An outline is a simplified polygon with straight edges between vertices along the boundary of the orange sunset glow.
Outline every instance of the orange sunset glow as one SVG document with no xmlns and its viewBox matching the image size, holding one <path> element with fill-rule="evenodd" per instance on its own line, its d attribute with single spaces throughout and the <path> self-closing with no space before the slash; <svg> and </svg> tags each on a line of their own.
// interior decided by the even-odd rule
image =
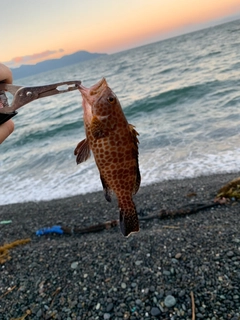
<svg viewBox="0 0 240 320">
<path fill-rule="evenodd" d="M 19 0 L 13 0 L 11 8 L 7 8 L 4 16 L 1 22 L 6 32 L 1 35 L 4 47 L 0 54 L 0 61 L 11 67 L 16 67 L 22 64 L 34 64 L 43 60 L 57 58 L 81 50 L 86 50 L 90 52 L 98 52 L 113 53 L 160 40 L 170 36 L 188 32 L 219 23 L 228 17 L 234 19 L 240 18 L 240 5 L 239 0 L 220 0 L 216 1 L 202 0 L 174 0 L 168 1 L 154 0 L 150 1 L 142 0 L 117 3 L 107 0 L 99 2 L 94 0 L 84 3 L 80 1 L 70 0 L 66 3 L 62 1 L 43 1 L 39 3 L 28 0 L 23 0 L 20 5 Z M 25 16 L 26 9 L 29 14 Z"/>
</svg>

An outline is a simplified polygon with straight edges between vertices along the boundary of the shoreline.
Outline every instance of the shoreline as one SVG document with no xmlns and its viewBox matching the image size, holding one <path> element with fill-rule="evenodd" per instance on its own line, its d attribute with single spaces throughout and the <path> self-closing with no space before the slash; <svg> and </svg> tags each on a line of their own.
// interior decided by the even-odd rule
<svg viewBox="0 0 240 320">
<path fill-rule="evenodd" d="M 196 183 L 196 180 L 201 179 L 199 180 L 204 180 L 209 181 L 207 180 L 212 178 L 211 177 L 215 178 L 219 180 L 219 183 L 223 182 L 224 185 L 226 181 L 230 181 L 237 177 L 240 177 L 240 171 L 233 171 L 235 172 L 218 173 L 206 174 L 198 176 L 192 177 L 188 177 L 177 179 L 173 178 L 173 179 L 164 180 L 147 184 L 141 185 L 140 186 L 138 193 L 133 197 L 136 197 L 140 191 L 147 188 L 151 188 L 155 186 L 159 186 L 161 188 L 162 185 L 169 184 L 179 183 L 182 181 L 187 181 Z M 92 195 L 99 194 L 103 194 L 103 190 L 101 188 L 101 182 L 99 178 L 99 183 L 100 189 L 96 191 L 86 192 L 88 193 L 83 193 L 55 198 L 50 199 L 30 200 L 25 201 L 21 202 L 18 202 L 3 204 L 0 203 L 0 209 L 3 207 L 15 205 L 20 205 L 30 203 L 41 203 L 62 201 L 66 200 L 73 199 L 73 200 L 78 197 L 88 197 Z M 113 193 L 113 197 L 114 199 L 114 195 Z"/>
<path fill-rule="evenodd" d="M 240 319 L 240 218 L 240 202 L 235 201 L 190 215 L 162 220 L 157 219 L 146 221 L 140 221 L 140 232 L 127 238 L 122 236 L 118 227 L 96 233 L 80 235 L 59 235 L 51 234 L 38 237 L 34 234 L 38 229 L 55 225 L 79 226 L 84 227 L 119 218 L 116 199 L 109 204 L 105 199 L 102 191 L 82 195 L 47 201 L 18 203 L 0 206 L 0 220 L 13 220 L 10 224 L 0 225 L 0 245 L 22 239 L 31 238 L 31 242 L 10 250 L 11 259 L 0 265 L 1 274 L 0 281 L 0 313 L 4 319 L 16 318 L 25 315 L 27 310 L 31 311 L 30 319 L 172 319 L 192 319 L 192 311 L 191 293 L 195 297 L 196 319 Z M 180 180 L 169 180 L 142 187 L 134 198 L 140 217 L 155 214 L 162 209 L 172 210 L 197 203 L 207 203 L 212 202 L 218 191 L 225 184 L 238 177 L 240 173 L 205 176 Z"/>
</svg>

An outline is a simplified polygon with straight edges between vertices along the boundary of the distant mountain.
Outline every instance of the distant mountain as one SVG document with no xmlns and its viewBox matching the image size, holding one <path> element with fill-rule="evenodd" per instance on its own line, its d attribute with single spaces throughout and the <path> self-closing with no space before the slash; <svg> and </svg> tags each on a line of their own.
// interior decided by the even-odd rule
<svg viewBox="0 0 240 320">
<path fill-rule="evenodd" d="M 74 64 L 84 61 L 97 58 L 101 56 L 108 55 L 106 54 L 94 53 L 90 53 L 86 51 L 79 51 L 70 55 L 63 56 L 62 58 L 56 59 L 46 60 L 38 63 L 34 65 L 23 65 L 17 68 L 13 68 L 11 69 L 13 76 L 14 80 L 25 77 L 33 75 L 63 67 Z"/>
</svg>

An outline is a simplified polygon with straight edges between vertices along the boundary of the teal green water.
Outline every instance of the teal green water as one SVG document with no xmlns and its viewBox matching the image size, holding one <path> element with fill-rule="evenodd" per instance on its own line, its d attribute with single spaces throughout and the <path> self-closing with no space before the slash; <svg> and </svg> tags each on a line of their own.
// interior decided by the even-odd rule
<svg viewBox="0 0 240 320">
<path fill-rule="evenodd" d="M 140 135 L 140 167 L 143 185 L 168 179 L 192 177 L 207 174 L 239 171 L 240 165 L 240 20 L 126 51 L 23 79 L 19 79 L 16 84 L 32 86 L 70 80 L 81 80 L 84 86 L 91 86 L 104 76 L 119 99 L 128 121 L 135 125 Z M 15 133 L 0 146 L 0 173 L 1 181 L 0 204 L 58 198 L 102 189 L 102 187 L 93 157 L 77 167 L 73 153 L 76 144 L 85 137 L 80 93 L 75 91 L 66 94 L 45 98 L 30 104 L 21 109 L 15 119 Z"/>
</svg>

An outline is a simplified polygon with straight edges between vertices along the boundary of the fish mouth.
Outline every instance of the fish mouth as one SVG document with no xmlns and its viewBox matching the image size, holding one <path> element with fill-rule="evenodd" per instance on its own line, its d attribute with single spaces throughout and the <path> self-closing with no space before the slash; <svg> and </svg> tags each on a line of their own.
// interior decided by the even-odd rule
<svg viewBox="0 0 240 320">
<path fill-rule="evenodd" d="M 89 88 L 84 87 L 81 83 L 78 87 L 78 88 L 82 95 L 86 98 L 90 96 L 93 96 L 98 94 L 102 92 L 104 88 L 108 86 L 107 82 L 105 78 L 102 78 L 101 80 L 94 85 Z"/>
<path fill-rule="evenodd" d="M 94 85 L 88 90 L 90 90 L 89 92 L 91 96 L 96 95 L 102 92 L 105 87 L 107 87 L 107 82 L 105 78 L 102 78 L 101 80 Z"/>
<path fill-rule="evenodd" d="M 83 103 L 87 106 L 88 105 L 89 107 L 93 105 L 95 101 L 99 99 L 101 96 L 101 95 L 105 88 L 109 87 L 105 78 L 102 78 L 101 80 L 94 85 L 89 88 L 84 87 L 81 83 L 78 87 L 83 99 Z"/>
</svg>

